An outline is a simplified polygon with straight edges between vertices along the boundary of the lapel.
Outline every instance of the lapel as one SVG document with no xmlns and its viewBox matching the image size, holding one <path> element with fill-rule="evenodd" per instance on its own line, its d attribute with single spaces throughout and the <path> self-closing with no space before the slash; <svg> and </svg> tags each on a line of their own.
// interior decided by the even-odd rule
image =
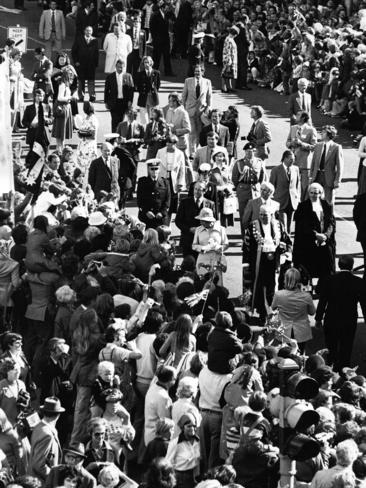
<svg viewBox="0 0 366 488">
<path fill-rule="evenodd" d="M 335 146 L 333 143 L 331 143 L 327 152 L 326 155 L 325 161 L 327 162 L 329 159 L 329 158 L 333 151 Z"/>
<path fill-rule="evenodd" d="M 112 176 L 112 172 L 110 168 L 106 165 L 103 158 L 101 156 L 101 164 L 103 168 L 105 173 L 111 178 Z M 111 162 L 111 166 L 112 168 L 112 164 Z"/>
</svg>

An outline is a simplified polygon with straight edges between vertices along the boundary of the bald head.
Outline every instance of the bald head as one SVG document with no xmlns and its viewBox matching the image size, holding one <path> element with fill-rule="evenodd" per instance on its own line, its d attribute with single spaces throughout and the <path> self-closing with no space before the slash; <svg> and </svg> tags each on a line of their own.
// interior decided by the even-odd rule
<svg viewBox="0 0 366 488">
<path fill-rule="evenodd" d="M 111 144 L 107 142 L 106 142 L 102 144 L 101 148 L 101 152 L 104 159 L 109 159 L 113 150 L 113 148 Z"/>
</svg>

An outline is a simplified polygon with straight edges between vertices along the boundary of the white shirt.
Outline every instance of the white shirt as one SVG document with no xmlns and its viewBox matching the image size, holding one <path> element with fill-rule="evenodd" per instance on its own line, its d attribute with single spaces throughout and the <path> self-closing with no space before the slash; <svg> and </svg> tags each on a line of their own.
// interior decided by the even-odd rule
<svg viewBox="0 0 366 488">
<path fill-rule="evenodd" d="M 271 223 L 269 222 L 266 224 L 262 223 L 262 226 L 264 234 L 264 242 L 262 247 L 262 251 L 265 253 L 275 252 L 275 247 L 272 236 L 271 229 Z"/>
<path fill-rule="evenodd" d="M 224 388 L 226 384 L 230 382 L 232 374 L 223 374 L 225 375 L 214 373 L 209 370 L 206 365 L 201 371 L 199 375 L 199 385 L 200 393 L 199 404 L 199 408 L 221 412 L 222 410 L 219 402 Z"/>
<path fill-rule="evenodd" d="M 39 215 L 45 212 L 47 212 L 50 207 L 58 205 L 68 198 L 65 196 L 67 195 L 63 195 L 57 198 L 54 195 L 54 194 L 48 191 L 45 191 L 40 194 L 34 207 L 34 209 L 35 215 Z"/>
<path fill-rule="evenodd" d="M 145 398 L 145 408 L 144 412 L 145 416 L 144 433 L 144 438 L 145 446 L 155 438 L 156 430 L 156 424 L 159 419 L 166 417 L 171 419 L 171 413 L 172 401 L 167 390 L 158 384 L 151 384 Z"/>
<path fill-rule="evenodd" d="M 118 99 L 122 99 L 123 97 L 123 73 L 119 73 L 116 71 L 117 84 L 118 92 L 117 97 Z"/>
</svg>

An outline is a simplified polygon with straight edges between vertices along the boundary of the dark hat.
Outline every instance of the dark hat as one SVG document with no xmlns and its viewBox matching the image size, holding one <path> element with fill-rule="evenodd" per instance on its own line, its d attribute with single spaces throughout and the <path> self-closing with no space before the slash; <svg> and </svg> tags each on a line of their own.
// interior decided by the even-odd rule
<svg viewBox="0 0 366 488">
<path fill-rule="evenodd" d="M 84 444 L 80 443 L 73 443 L 75 444 L 71 444 L 66 448 L 64 448 L 64 453 L 69 453 L 82 458 L 86 458 Z"/>
<path fill-rule="evenodd" d="M 305 371 L 310 374 L 310 373 L 319 368 L 323 366 L 325 366 L 325 362 L 323 358 L 323 357 L 318 354 L 311 354 L 307 359 L 305 363 Z"/>
<path fill-rule="evenodd" d="M 65 412 L 65 409 L 61 406 L 61 402 L 60 401 L 57 397 L 53 396 L 51 397 L 47 397 L 44 402 L 44 405 L 40 407 L 40 410 L 45 413 L 53 413 L 53 414 L 57 413 L 61 413 Z"/>
<path fill-rule="evenodd" d="M 40 55 L 40 54 L 44 55 L 45 53 L 45 48 L 41 47 L 36 47 L 34 51 L 36 55 Z"/>
<path fill-rule="evenodd" d="M 246 150 L 252 150 L 256 148 L 255 144 L 251 142 L 249 142 L 245 144 L 243 149 Z"/>
</svg>

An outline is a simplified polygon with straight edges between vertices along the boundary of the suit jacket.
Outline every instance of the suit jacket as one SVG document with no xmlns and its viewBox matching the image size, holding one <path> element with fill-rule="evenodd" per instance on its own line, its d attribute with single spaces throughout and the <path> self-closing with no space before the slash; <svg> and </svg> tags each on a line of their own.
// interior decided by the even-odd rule
<svg viewBox="0 0 366 488">
<path fill-rule="evenodd" d="M 312 101 L 311 94 L 305 92 L 303 96 L 304 96 L 304 103 L 305 107 L 302 107 L 301 102 L 301 97 L 298 91 L 290 95 L 289 100 L 289 108 L 290 120 L 291 124 L 296 124 L 296 114 L 300 111 L 306 111 L 309 115 L 311 123 L 311 105 Z"/>
<path fill-rule="evenodd" d="M 271 140 L 272 138 L 269 126 L 267 123 L 260 118 L 252 127 L 247 137 L 247 140 L 256 144 L 256 154 L 258 158 L 263 159 L 268 158 L 269 152 L 267 145 Z"/>
<path fill-rule="evenodd" d="M 170 205 L 171 195 L 168 181 L 159 177 L 155 182 L 149 177 L 142 177 L 138 179 L 137 192 L 137 205 L 139 209 L 138 217 L 141 221 L 146 223 L 150 227 L 157 227 L 157 226 L 165 223 Z M 152 211 L 156 216 L 156 213 L 160 213 L 164 216 L 162 219 L 149 219 L 145 216 L 148 211 Z"/>
<path fill-rule="evenodd" d="M 353 217 L 357 230 L 357 236 L 356 240 L 359 242 L 366 242 L 366 214 L 365 210 L 366 206 L 366 193 L 357 196 L 354 206 L 353 211 Z"/>
<path fill-rule="evenodd" d="M 146 107 L 148 96 L 150 93 L 153 106 L 159 105 L 159 97 L 158 92 L 160 88 L 160 71 L 153 69 L 149 76 L 145 70 L 139 71 L 136 75 L 136 89 L 139 94 L 137 104 L 140 107 Z"/>
<path fill-rule="evenodd" d="M 39 28 L 39 37 L 42 39 L 49 40 L 51 36 L 52 30 L 52 10 L 48 9 L 43 11 L 40 19 Z M 66 35 L 65 21 L 63 11 L 55 9 L 55 35 L 57 40 L 65 39 Z"/>
<path fill-rule="evenodd" d="M 211 201 L 205 198 L 204 197 L 200 209 L 196 204 L 194 196 L 183 199 L 179 204 L 176 216 L 175 222 L 176 226 L 181 230 L 180 244 L 183 248 L 187 248 L 191 247 L 193 242 L 194 234 L 190 232 L 190 228 L 199 226 L 199 222 L 196 218 L 202 208 L 211 208 L 214 212 L 214 202 Z"/>
<path fill-rule="evenodd" d="M 146 49 L 146 34 L 141 24 L 140 23 L 140 28 L 138 38 L 136 39 L 138 47 L 138 53 L 140 58 L 141 58 L 145 55 Z M 131 37 L 132 43 L 132 48 L 134 51 L 134 42 L 133 33 L 134 31 L 133 26 L 128 26 L 126 29 L 126 33 Z"/>
<path fill-rule="evenodd" d="M 173 125 L 173 132 L 178 138 L 177 147 L 183 150 L 188 147 L 188 136 L 191 131 L 191 125 L 188 113 L 183 106 L 177 107 L 174 112 L 169 110 L 169 106 L 164 106 L 163 111 L 164 117 L 167 123 Z"/>
<path fill-rule="evenodd" d="M 317 320 L 322 320 L 324 315 L 324 327 L 331 329 L 336 335 L 340 328 L 350 330 L 356 328 L 358 315 L 358 303 L 360 303 L 364 317 L 366 316 L 366 289 L 364 280 L 348 271 L 340 271 L 328 277 L 321 288 L 319 301 L 316 314 Z"/>
<path fill-rule="evenodd" d="M 218 145 L 226 148 L 229 142 L 230 139 L 229 128 L 221 124 L 218 124 L 218 134 L 219 138 L 218 141 Z M 201 132 L 199 141 L 202 147 L 207 145 L 207 134 L 212 131 L 215 132 L 213 128 L 213 124 L 211 123 L 205 126 L 204 126 Z"/>
<path fill-rule="evenodd" d="M 185 162 L 184 153 L 179 149 L 175 147 L 173 165 L 171 170 L 170 175 L 172 182 L 172 188 L 174 193 L 178 193 L 180 187 L 181 191 L 185 186 Z M 169 175 L 168 171 L 168 167 L 167 148 L 165 147 L 158 150 L 156 156 L 161 162 L 159 170 L 159 177 L 163 178 L 168 179 Z"/>
<path fill-rule="evenodd" d="M 300 201 L 301 189 L 301 182 L 299 168 L 295 165 L 290 166 L 290 179 L 288 178 L 286 169 L 282 163 L 271 170 L 270 181 L 276 189 L 272 198 L 280 204 L 280 211 L 284 211 L 288 206 L 290 202 L 295 211 Z"/>
<path fill-rule="evenodd" d="M 60 464 L 62 457 L 62 453 L 56 429 L 42 420 L 33 430 L 31 438 L 31 447 L 30 466 L 32 475 L 40 478 L 43 483 L 46 479 L 51 470 L 51 468 Z"/>
<path fill-rule="evenodd" d="M 81 79 L 95 79 L 95 71 L 98 65 L 99 59 L 99 52 L 98 41 L 96 38 L 92 37 L 88 44 L 86 41 L 85 36 L 80 36 L 76 38 L 72 47 L 72 56 L 74 64 L 77 63 L 81 63 L 76 68 L 78 74 Z"/>
<path fill-rule="evenodd" d="M 163 16 L 160 9 L 156 10 L 158 11 L 153 11 L 151 16 L 150 21 L 149 27 L 153 42 L 153 46 L 160 46 L 170 42 L 169 31 L 169 16 L 167 13 Z"/>
<path fill-rule="evenodd" d="M 249 200 L 248 204 L 246 205 L 243 217 L 243 227 L 246 228 L 254 221 L 259 219 L 259 212 L 260 208 L 263 204 L 261 197 Z M 268 207 L 272 210 L 274 214 L 279 211 L 280 206 L 278 202 L 271 198 L 267 200 L 266 205 Z"/>
<path fill-rule="evenodd" d="M 200 95 L 197 99 L 196 94 L 196 79 L 193 77 L 185 79 L 182 97 L 183 104 L 189 115 L 189 116 L 193 117 L 195 115 L 200 114 L 201 110 L 207 107 L 211 107 L 212 93 L 212 86 L 211 81 L 207 78 L 200 77 Z"/>
<path fill-rule="evenodd" d="M 143 142 L 145 134 L 145 130 L 144 126 L 136 121 L 133 121 L 131 127 L 131 133 L 129 133 L 129 121 L 123 121 L 118 124 L 116 131 L 122 137 L 126 139 L 133 139 L 140 140 L 140 142 L 135 142 L 127 143 L 123 144 L 133 157 L 138 156 L 140 146 Z"/>
<path fill-rule="evenodd" d="M 330 140 L 326 155 L 324 169 L 325 181 L 326 187 L 334 188 L 339 185 L 342 179 L 344 160 L 343 150 L 340 145 Z M 324 146 L 324 142 L 320 142 L 315 145 L 311 166 L 310 174 L 310 178 L 314 181 L 320 166 L 321 158 Z"/>
<path fill-rule="evenodd" d="M 302 125 L 304 126 L 296 125 L 292 125 L 287 139 L 286 145 L 294 152 L 295 156 L 295 164 L 301 169 L 310 169 L 310 162 L 309 157 L 310 153 L 314 150 L 317 139 L 317 134 L 315 128 L 307 124 Z M 301 146 L 296 143 L 297 138 L 301 140 Z"/>
<path fill-rule="evenodd" d="M 110 170 L 106 164 L 101 156 L 91 162 L 89 170 L 88 182 L 90 185 L 95 195 L 95 198 L 99 201 L 101 197 L 100 194 L 101 191 L 105 191 L 108 193 L 112 192 L 115 193 L 116 197 L 119 198 L 119 162 L 118 158 L 114 157 L 111 158 L 111 168 Z"/>
<path fill-rule="evenodd" d="M 202 163 L 207 163 L 211 165 L 212 168 L 212 160 L 211 158 L 212 150 L 210 155 L 208 145 L 204 145 L 206 146 L 197 149 L 195 154 L 194 156 L 193 165 L 193 169 L 194 171 L 198 171 L 199 167 Z M 227 161 L 229 161 L 227 150 L 225 147 L 222 147 L 217 145 L 215 149 L 215 150 L 220 149 L 225 155 Z"/>
<path fill-rule="evenodd" d="M 104 102 L 112 112 L 114 110 L 117 102 L 118 96 L 118 92 L 116 72 L 108 74 L 105 81 L 104 98 Z M 123 102 L 126 107 L 133 101 L 134 90 L 134 86 L 133 81 L 131 74 L 127 73 L 123 73 L 123 77 L 122 80 L 123 86 L 122 90 L 123 94 Z"/>
<path fill-rule="evenodd" d="M 22 125 L 27 128 L 26 141 L 28 145 L 32 146 L 35 140 L 36 134 L 37 136 L 38 127 L 30 127 L 36 115 L 36 107 L 34 103 L 30 105 L 26 106 L 23 117 L 22 121 Z M 52 123 L 52 118 L 51 109 L 49 105 L 43 104 L 44 112 L 45 125 Z M 45 129 L 43 136 L 47 142 L 48 140 L 47 132 Z"/>
</svg>

